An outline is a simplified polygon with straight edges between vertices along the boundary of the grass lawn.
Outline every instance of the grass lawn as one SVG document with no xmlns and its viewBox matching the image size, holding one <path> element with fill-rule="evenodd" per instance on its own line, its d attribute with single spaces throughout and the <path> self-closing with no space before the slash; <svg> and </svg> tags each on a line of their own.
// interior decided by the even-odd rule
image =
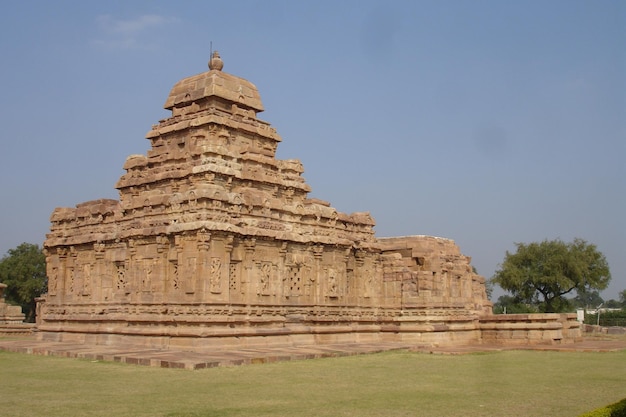
<svg viewBox="0 0 626 417">
<path fill-rule="evenodd" d="M 9 416 L 321 416 L 437 416 L 574 417 L 584 412 L 626 398 L 626 351 L 607 353 L 582 353 L 526 351 L 499 352 L 453 356 L 400 352 L 211 369 L 193 371 L 136 366 L 114 363 L 0 352 L 0 415 Z"/>
</svg>

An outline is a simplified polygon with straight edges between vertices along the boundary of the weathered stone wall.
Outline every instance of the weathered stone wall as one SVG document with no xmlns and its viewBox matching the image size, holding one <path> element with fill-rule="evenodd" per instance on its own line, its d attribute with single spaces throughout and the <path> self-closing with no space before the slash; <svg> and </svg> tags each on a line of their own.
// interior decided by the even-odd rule
<svg viewBox="0 0 626 417">
<path fill-rule="evenodd" d="M 471 258 L 461 254 L 457 245 L 449 239 L 426 236 L 411 236 L 407 237 L 383 238 L 378 240 L 382 248 L 384 257 L 390 262 L 396 261 L 393 270 L 385 270 L 385 277 L 389 278 L 394 273 L 403 275 L 402 306 L 416 308 L 460 308 L 478 313 L 489 314 L 491 310 L 491 304 L 486 300 L 485 291 L 485 279 L 474 272 L 471 263 Z"/>
</svg>

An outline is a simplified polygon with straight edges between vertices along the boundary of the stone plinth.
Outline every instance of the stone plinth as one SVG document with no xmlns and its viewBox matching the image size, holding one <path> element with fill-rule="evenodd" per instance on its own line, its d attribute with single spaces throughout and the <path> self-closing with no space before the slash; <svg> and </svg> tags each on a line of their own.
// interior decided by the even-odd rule
<svg viewBox="0 0 626 417">
<path fill-rule="evenodd" d="M 576 313 L 566 314 L 512 314 L 494 315 L 481 318 L 480 324 L 482 343 L 508 345 L 527 345 L 572 343 L 582 338 L 581 324 L 577 320 Z"/>
</svg>

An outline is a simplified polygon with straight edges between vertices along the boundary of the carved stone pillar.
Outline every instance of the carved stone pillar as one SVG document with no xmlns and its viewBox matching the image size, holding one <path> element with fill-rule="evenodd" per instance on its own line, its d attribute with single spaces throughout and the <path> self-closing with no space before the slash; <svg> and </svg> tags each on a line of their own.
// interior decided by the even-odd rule
<svg viewBox="0 0 626 417">
<path fill-rule="evenodd" d="M 91 279 L 92 290 L 92 297 L 93 301 L 99 302 L 103 300 L 106 289 L 110 289 L 111 285 L 110 278 L 106 273 L 105 256 L 105 244 L 98 242 L 93 244 L 95 262 Z"/>
<path fill-rule="evenodd" d="M 134 239 L 129 239 L 128 242 L 126 274 L 125 294 L 131 294 L 136 290 L 139 267 L 137 263 L 136 256 L 137 250 L 136 243 Z"/>
<path fill-rule="evenodd" d="M 322 263 L 324 250 L 324 246 L 320 244 L 313 246 L 312 250 L 314 263 L 314 272 L 310 276 L 309 280 L 305 284 L 305 295 L 307 295 L 312 303 L 317 304 L 320 298 L 320 292 L 326 283 L 322 282 L 324 277 Z"/>
<path fill-rule="evenodd" d="M 168 251 L 169 247 L 169 240 L 167 236 L 163 235 L 156 236 L 157 264 L 155 270 L 155 281 L 153 284 L 155 288 L 155 295 L 158 295 L 155 300 L 165 301 L 167 290 L 167 280 L 169 261 Z"/>
<path fill-rule="evenodd" d="M 245 296 L 246 294 L 250 297 L 248 290 L 249 287 L 254 280 L 254 255 L 256 243 L 256 238 L 249 238 L 244 241 L 245 256 L 244 257 L 244 266 L 245 270 L 242 277 L 241 286 L 241 293 Z"/>
<path fill-rule="evenodd" d="M 204 229 L 202 229 L 196 234 L 198 252 L 197 269 L 195 276 L 191 277 L 190 281 L 193 282 L 192 289 L 198 288 L 200 293 L 200 297 L 205 301 L 207 291 L 206 290 L 207 285 L 206 281 L 208 276 L 209 283 L 208 286 L 212 288 L 213 268 L 210 264 L 212 260 L 209 259 L 209 254 L 211 234 Z M 197 285 L 195 281 L 197 281 L 200 280 L 201 284 Z"/>
<path fill-rule="evenodd" d="M 69 254 L 67 260 L 67 265 L 65 287 L 65 293 L 68 300 L 73 300 L 76 290 L 76 278 L 77 270 L 76 272 L 77 264 L 77 253 L 75 248 L 72 245 L 69 250 Z"/>
<path fill-rule="evenodd" d="M 170 249 L 170 270 L 171 288 L 173 292 L 175 298 L 179 296 L 181 290 L 183 285 L 181 275 L 183 271 L 182 262 L 182 240 L 179 234 L 174 237 L 174 248 Z"/>
<path fill-rule="evenodd" d="M 285 297 L 285 287 L 284 283 L 288 278 L 288 268 L 286 260 L 288 249 L 288 243 L 285 241 L 283 241 L 279 250 L 279 259 L 277 279 L 277 284 L 279 287 L 277 290 L 279 299 Z"/>
<path fill-rule="evenodd" d="M 224 237 L 223 244 L 223 256 L 221 272 L 220 279 L 220 293 L 223 293 L 223 288 L 231 289 L 232 281 L 233 279 L 238 280 L 237 271 L 233 271 L 233 263 L 231 257 L 234 245 L 234 235 L 228 235 Z M 226 296 L 223 297 L 224 300 L 228 300 L 231 295 L 231 291 L 228 291 Z"/>
<path fill-rule="evenodd" d="M 64 302 L 66 298 L 66 285 L 65 287 L 68 272 L 67 267 L 68 249 L 63 247 L 57 249 L 57 253 L 59 262 L 57 271 L 58 275 L 57 280 L 57 293 L 59 298 L 58 303 L 60 304 Z"/>
<path fill-rule="evenodd" d="M 369 297 L 366 281 L 366 272 L 364 269 L 366 253 L 363 249 L 358 249 L 354 251 L 355 267 L 353 272 L 353 276 L 355 281 L 354 286 L 357 290 L 358 294 L 357 299 Z"/>
<path fill-rule="evenodd" d="M 176 243 L 177 261 L 177 272 L 178 284 L 185 294 L 189 294 L 190 295 L 195 293 L 195 289 L 197 269 L 197 257 L 188 255 L 185 243 L 188 238 L 178 234 L 175 238 Z"/>
</svg>

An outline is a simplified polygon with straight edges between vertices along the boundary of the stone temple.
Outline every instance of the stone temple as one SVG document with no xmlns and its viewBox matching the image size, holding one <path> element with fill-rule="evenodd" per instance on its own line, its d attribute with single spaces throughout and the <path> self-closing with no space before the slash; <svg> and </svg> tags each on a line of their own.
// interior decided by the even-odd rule
<svg viewBox="0 0 626 417">
<path fill-rule="evenodd" d="M 151 146 L 146 155 L 130 155 L 123 166 L 126 172 L 116 184 L 120 200 L 102 199 L 53 210 L 51 229 L 44 244 L 47 256 L 48 292 L 38 304 L 38 336 L 41 340 L 72 341 L 100 344 L 130 344 L 201 351 L 203 347 L 225 346 L 294 345 L 388 341 L 424 343 L 479 343 L 486 338 L 506 342 L 558 341 L 577 336 L 570 319 L 555 314 L 521 320 L 504 319 L 492 315 L 483 277 L 473 272 L 469 257 L 463 255 L 452 240 L 425 236 L 376 238 L 373 219 L 368 212 L 341 213 L 324 201 L 307 197 L 311 187 L 304 181 L 301 161 L 274 158 L 281 138 L 273 126 L 257 117 L 264 109 L 258 90 L 251 82 L 222 71 L 223 63 L 216 52 L 209 61 L 209 71 L 181 80 L 173 86 L 164 106 L 172 115 L 153 126 L 146 136 Z"/>
</svg>

